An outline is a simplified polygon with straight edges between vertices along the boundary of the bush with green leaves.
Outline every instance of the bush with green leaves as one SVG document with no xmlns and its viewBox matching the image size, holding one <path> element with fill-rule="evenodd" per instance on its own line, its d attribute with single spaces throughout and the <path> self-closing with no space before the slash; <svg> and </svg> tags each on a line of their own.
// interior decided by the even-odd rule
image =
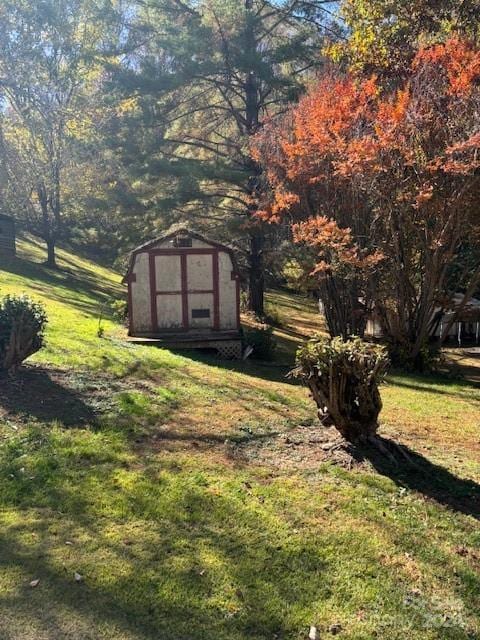
<svg viewBox="0 0 480 640">
<path fill-rule="evenodd" d="M 14 372 L 25 359 L 39 350 L 44 345 L 44 331 L 47 321 L 46 313 L 43 306 L 24 295 L 19 296 L 7 295 L 0 302 L 0 373 Z"/>
<path fill-rule="evenodd" d="M 244 344 L 253 348 L 252 357 L 261 360 L 268 360 L 272 359 L 276 346 L 276 342 L 273 333 L 273 327 L 267 324 L 261 323 L 256 323 L 256 324 L 245 329 L 243 334 Z"/>
<path fill-rule="evenodd" d="M 322 336 L 315 336 L 298 349 L 296 360 L 296 366 L 290 375 L 299 378 L 308 386 L 316 403 L 321 422 L 327 426 L 334 425 L 344 438 L 350 442 L 364 442 L 374 437 L 378 428 L 378 417 L 382 407 L 378 385 L 384 378 L 389 362 L 387 353 L 384 347 L 366 342 L 356 336 L 346 340 L 340 337 L 330 338 Z"/>
<path fill-rule="evenodd" d="M 113 319 L 118 322 L 126 325 L 128 318 L 128 301 L 123 298 L 121 299 L 115 300 L 110 303 L 110 307 Z"/>
</svg>

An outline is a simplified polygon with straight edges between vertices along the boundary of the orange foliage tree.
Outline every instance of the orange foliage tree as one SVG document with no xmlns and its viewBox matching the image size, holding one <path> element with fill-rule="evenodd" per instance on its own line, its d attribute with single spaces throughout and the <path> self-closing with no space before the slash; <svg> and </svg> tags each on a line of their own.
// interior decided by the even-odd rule
<svg viewBox="0 0 480 640">
<path fill-rule="evenodd" d="M 362 335 L 368 315 L 373 310 L 391 344 L 392 354 L 419 368 L 442 307 L 453 292 L 448 290 L 449 270 L 464 243 L 479 246 L 480 210 L 480 50 L 470 43 L 453 38 L 448 42 L 419 50 L 401 87 L 390 89 L 381 86 L 375 77 L 364 79 L 341 74 L 332 67 L 282 120 L 270 123 L 255 140 L 254 157 L 263 165 L 266 185 L 259 215 L 271 222 L 292 221 L 294 241 L 306 243 L 316 254 L 320 293 L 331 335 Z M 465 303 L 480 280 L 480 267 L 464 273 L 456 285 L 466 292 Z"/>
</svg>

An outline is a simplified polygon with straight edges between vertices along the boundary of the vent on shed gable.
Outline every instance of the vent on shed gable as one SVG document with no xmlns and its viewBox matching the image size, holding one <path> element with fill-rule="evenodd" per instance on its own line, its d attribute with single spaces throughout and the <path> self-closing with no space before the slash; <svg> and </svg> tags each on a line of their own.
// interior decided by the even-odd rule
<svg viewBox="0 0 480 640">
<path fill-rule="evenodd" d="M 188 236 L 176 236 L 174 239 L 174 246 L 177 247 L 192 247 L 192 238 Z"/>
</svg>

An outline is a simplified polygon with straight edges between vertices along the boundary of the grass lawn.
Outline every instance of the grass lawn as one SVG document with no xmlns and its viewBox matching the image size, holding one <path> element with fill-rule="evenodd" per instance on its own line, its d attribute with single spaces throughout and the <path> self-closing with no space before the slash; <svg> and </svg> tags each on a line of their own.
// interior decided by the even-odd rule
<svg viewBox="0 0 480 640">
<path fill-rule="evenodd" d="M 0 380 L 0 639 L 5 640 L 244 640 L 302 640 L 314 624 L 320 638 L 411 640 L 480 638 L 480 389 L 474 374 L 480 369 L 478 361 L 457 364 L 469 377 L 392 375 L 383 389 L 382 435 L 407 446 L 418 466 L 392 465 L 372 456 L 349 467 L 326 456 L 322 430 L 317 427 L 314 407 L 305 390 L 283 377 L 297 341 L 318 327 L 314 304 L 284 293 L 269 293 L 269 304 L 280 318 L 278 362 L 267 365 L 225 362 L 197 353 L 175 354 L 165 350 L 125 343 L 125 330 L 109 319 L 103 320 L 104 338 L 97 337 L 100 314 L 107 317 L 106 304 L 122 294 L 119 275 L 62 251 L 59 272 L 44 269 L 42 247 L 23 239 L 17 259 L 0 262 L 0 294 L 26 292 L 45 303 L 50 318 L 46 348 L 32 358 L 16 380 Z"/>
</svg>

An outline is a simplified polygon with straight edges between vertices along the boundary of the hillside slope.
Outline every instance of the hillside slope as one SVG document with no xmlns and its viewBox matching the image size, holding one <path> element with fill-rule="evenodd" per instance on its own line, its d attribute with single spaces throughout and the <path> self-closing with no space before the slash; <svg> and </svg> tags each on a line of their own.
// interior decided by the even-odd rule
<svg viewBox="0 0 480 640">
<path fill-rule="evenodd" d="M 98 338 L 99 315 L 106 316 L 109 301 L 122 295 L 119 275 L 65 252 L 60 252 L 62 271 L 52 273 L 40 264 L 44 254 L 37 244 L 23 240 L 18 259 L 0 262 L 0 294 L 24 291 L 45 303 L 50 318 L 46 348 L 34 356 L 15 381 L 2 380 L 0 393 L 0 637 L 9 640 L 114 640 L 301 639 L 315 623 L 321 638 L 338 631 L 342 638 L 424 639 L 477 637 L 480 632 L 480 538 L 477 527 L 480 514 L 480 390 L 465 380 L 395 375 L 384 388 L 383 434 L 409 446 L 418 467 L 390 466 L 374 458 L 345 467 L 342 460 L 330 461 L 312 404 L 304 389 L 285 380 L 283 367 L 219 361 L 198 353 L 177 353 L 125 343 L 125 329 L 108 319 L 102 320 L 105 336 Z M 270 293 L 269 304 L 279 308 L 281 339 L 294 342 L 316 327 L 315 307 L 287 294 Z M 281 361 L 292 349 L 283 343 Z"/>
</svg>

